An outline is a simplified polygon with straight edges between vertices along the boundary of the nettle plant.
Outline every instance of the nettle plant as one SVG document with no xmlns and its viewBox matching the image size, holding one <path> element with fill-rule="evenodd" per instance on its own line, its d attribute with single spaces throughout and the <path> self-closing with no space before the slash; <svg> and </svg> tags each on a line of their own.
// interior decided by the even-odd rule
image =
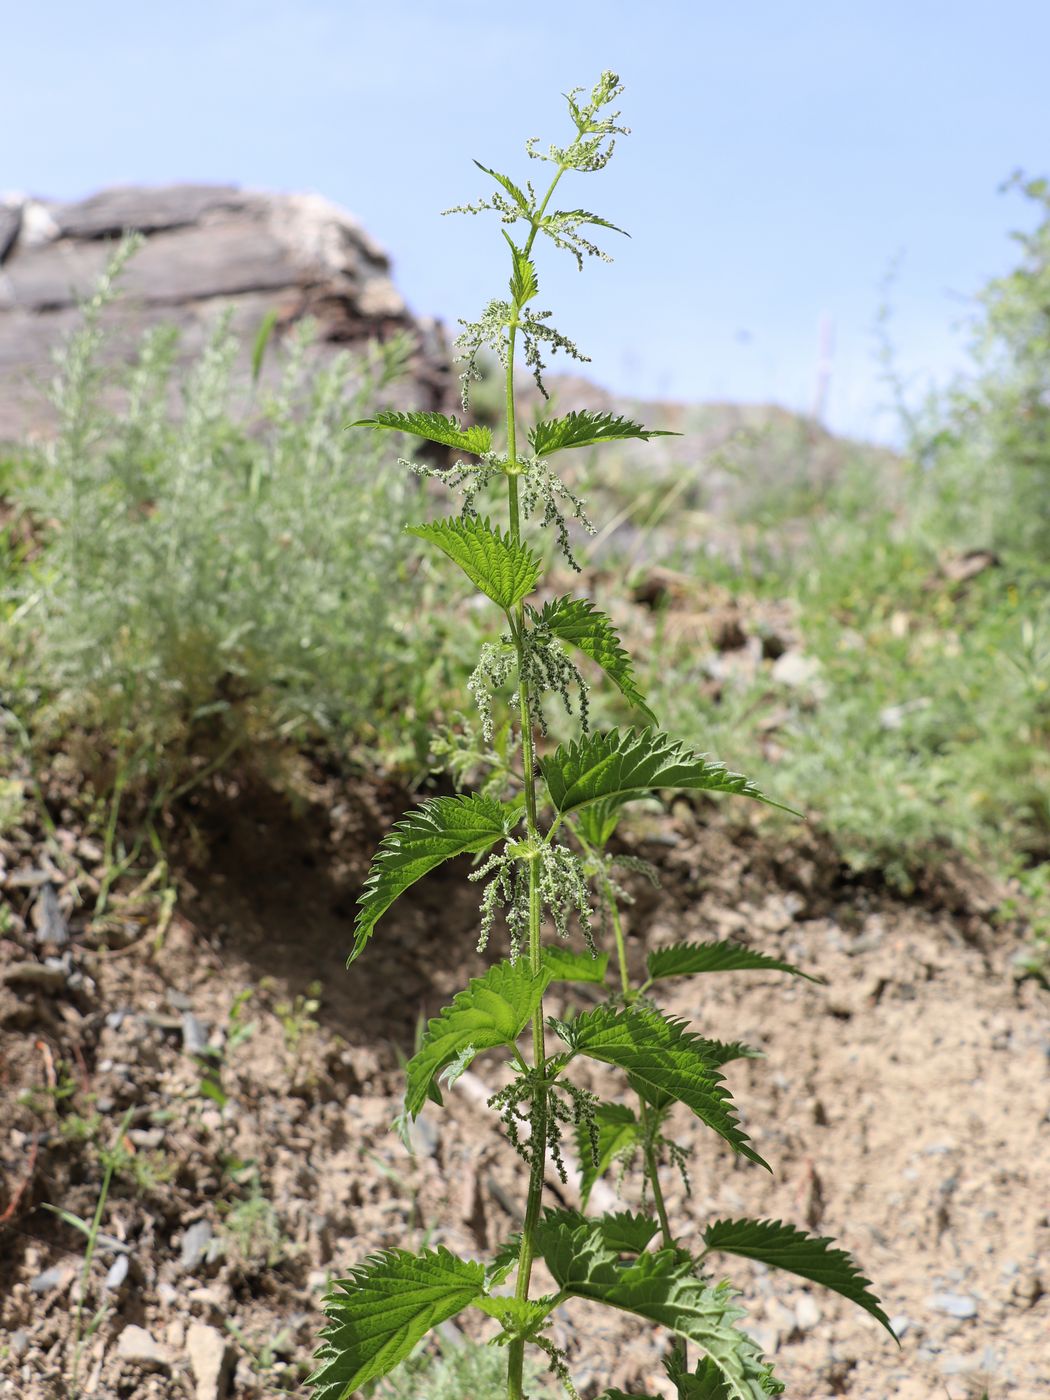
<svg viewBox="0 0 1050 1400">
<path fill-rule="evenodd" d="M 633 667 L 608 618 L 584 597 L 558 596 L 535 602 L 542 561 L 523 539 L 523 523 L 539 517 L 574 566 L 568 520 L 588 525 L 582 504 L 549 463 L 567 449 L 659 435 L 621 416 L 580 412 L 535 422 L 521 443 L 514 399 L 518 344 L 542 391 L 545 348 L 582 356 L 534 305 L 539 286 L 532 252 L 540 234 L 577 258 L 606 257 L 587 232 L 616 227 L 582 208 L 554 209 L 554 194 L 566 174 L 603 169 L 623 128 L 609 108 L 622 90 L 616 74 L 604 73 L 588 98 L 578 88 L 566 97 L 576 134 L 567 146 L 527 152 L 553 169 L 544 192 L 480 166 L 499 186 L 489 199 L 462 209 L 497 213 L 511 258 L 510 298 L 493 300 L 460 337 L 464 410 L 481 351 L 494 350 L 506 375 L 506 443 L 496 448 L 490 430 L 435 413 L 379 412 L 355 425 L 408 433 L 466 455 L 449 468 L 414 467 L 464 493 L 461 513 L 409 531 L 446 554 L 503 615 L 503 632 L 484 649 L 469 684 L 494 761 L 484 790 L 428 800 L 400 821 L 379 847 L 360 900 L 350 963 L 365 951 L 379 921 L 404 891 L 444 861 L 468 853 L 477 859 L 471 879 L 482 884 L 480 950 L 503 912 L 510 954 L 472 982 L 428 1025 L 408 1068 L 403 1121 L 413 1119 L 487 1049 L 500 1053 L 510 1078 L 489 1100 L 528 1173 L 522 1228 L 488 1264 L 441 1249 L 413 1253 L 395 1248 L 373 1256 L 333 1285 L 312 1385 L 319 1400 L 342 1400 L 403 1362 L 428 1332 L 467 1308 L 477 1308 L 500 1325 L 493 1342 L 506 1347 L 508 1400 L 522 1400 L 525 1348 L 539 1347 L 571 1396 L 575 1395 L 566 1360 L 547 1330 L 555 1310 L 568 1298 L 587 1299 L 636 1314 L 675 1333 L 664 1367 L 682 1400 L 756 1400 L 783 1390 L 755 1342 L 735 1324 L 744 1315 L 729 1284 L 710 1271 L 714 1255 L 740 1255 L 818 1282 L 853 1300 L 890 1329 L 870 1286 L 846 1253 L 788 1224 L 767 1220 L 717 1220 L 706 1227 L 699 1256 L 680 1246 L 667 1212 L 660 1171 L 687 1168 L 688 1150 L 664 1135 L 671 1106 L 681 1102 L 736 1153 L 766 1168 L 740 1125 L 720 1068 L 728 1061 L 758 1053 L 745 1045 L 708 1039 L 661 1010 L 652 993 L 667 978 L 755 968 L 806 976 L 798 967 L 732 942 L 691 943 L 653 950 L 642 985 L 630 982 L 619 909 L 623 894 L 608 846 L 625 803 L 669 789 L 735 794 L 769 802 L 752 781 L 662 733 L 635 682 Z M 562 1140 L 568 1134 L 582 1157 L 584 1211 L 596 1180 L 615 1164 L 637 1157 L 654 1210 L 592 1216 L 572 1209 L 543 1209 L 547 1164 L 565 1176 Z M 595 912 L 613 931 L 620 983 L 605 1003 L 565 1020 L 544 1016 L 544 996 L 552 982 L 604 983 L 610 955 L 595 946 Z M 576 656 L 596 664 L 645 721 L 644 727 L 596 733 L 588 724 L 587 687 Z M 622 1070 L 633 1102 L 604 1102 L 572 1079 L 572 1069 L 585 1059 Z M 582 737 L 556 747 L 544 742 L 551 697 L 578 718 Z M 478 511 L 481 494 L 502 483 L 507 493 L 508 530 Z M 535 1260 L 543 1259 L 556 1289 L 535 1297 L 531 1286 Z M 508 691 L 509 724 L 496 728 L 493 712 Z M 577 928 L 583 947 L 567 944 Z M 691 1367 L 688 1344 L 701 1352 Z"/>
</svg>

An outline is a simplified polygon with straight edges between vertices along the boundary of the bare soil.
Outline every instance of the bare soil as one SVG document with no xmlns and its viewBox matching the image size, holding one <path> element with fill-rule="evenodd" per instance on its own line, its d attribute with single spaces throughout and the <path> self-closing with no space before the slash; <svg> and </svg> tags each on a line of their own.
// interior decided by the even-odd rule
<svg viewBox="0 0 1050 1400">
<path fill-rule="evenodd" d="M 520 1164 L 475 1090 L 502 1083 L 498 1059 L 477 1061 L 473 1095 L 456 1088 L 419 1123 L 411 1156 L 390 1130 L 419 1016 L 434 1014 L 483 962 L 473 950 L 477 893 L 457 864 L 421 883 L 387 920 L 351 974 L 345 968 L 354 899 L 373 847 L 404 795 L 369 784 L 345 785 L 320 773 L 296 808 L 266 792 L 232 788 L 185 814 L 178 906 L 167 922 L 156 890 L 125 889 L 103 921 L 89 919 L 102 854 L 70 828 L 49 839 L 30 827 L 0 843 L 0 887 L 7 910 L 0 945 L 0 1325 L 0 1396 L 34 1400 L 68 1395 L 84 1235 L 44 1205 L 92 1218 L 109 1149 L 127 1109 L 133 1112 L 105 1212 L 83 1320 L 107 1306 L 78 1366 L 84 1395 L 261 1397 L 298 1389 L 316 1340 L 323 1287 L 378 1247 L 442 1245 L 471 1255 L 491 1249 L 519 1226 Z M 992 922 L 994 900 L 979 882 L 939 873 L 911 903 L 848 876 L 814 837 L 786 845 L 730 823 L 718 809 L 681 804 L 628 830 L 629 848 L 659 865 L 662 888 L 639 887 L 627 916 L 632 959 L 648 947 L 689 938 L 734 937 L 822 974 L 825 987 L 765 974 L 734 974 L 675 984 L 663 1004 L 711 1036 L 751 1041 L 768 1057 L 726 1067 L 748 1131 L 775 1175 L 740 1161 L 685 1114 L 675 1126 L 692 1153 L 692 1194 L 670 1180 L 669 1207 L 686 1244 L 712 1215 L 774 1216 L 835 1237 L 861 1261 L 903 1339 L 900 1351 L 868 1315 L 803 1282 L 734 1260 L 726 1266 L 790 1396 L 915 1400 L 1050 1396 L 1050 994 L 1011 975 L 1018 933 Z M 566 1309 L 555 1327 L 584 1398 L 612 1385 L 666 1394 L 659 1358 L 668 1337 L 640 1321 L 583 1307 Z M 226 1372 L 213 1387 L 202 1369 L 206 1342 L 219 1347 Z M 283 1012 L 315 980 L 323 984 L 317 1011 Z M 478 1337 L 493 1329 L 480 1315 L 457 1324 Z M 551 1201 L 577 1202 L 554 1177 Z M 626 1177 L 622 1195 L 636 1204 L 638 1183 Z"/>
</svg>

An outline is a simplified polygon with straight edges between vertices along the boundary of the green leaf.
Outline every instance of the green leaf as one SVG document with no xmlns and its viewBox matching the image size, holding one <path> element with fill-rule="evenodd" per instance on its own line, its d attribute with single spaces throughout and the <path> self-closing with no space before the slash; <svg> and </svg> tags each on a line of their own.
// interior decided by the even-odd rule
<svg viewBox="0 0 1050 1400">
<path fill-rule="evenodd" d="M 541 559 L 524 545 L 514 543 L 509 535 L 492 528 L 488 521 L 473 517 L 451 517 L 442 521 L 406 528 L 409 534 L 434 543 L 460 567 L 475 586 L 508 613 L 525 596 L 535 588 L 541 569 Z"/>
<path fill-rule="evenodd" d="M 653 1010 L 632 1009 L 622 1010 L 604 1006 L 580 1015 L 566 1025 L 553 1026 L 574 1052 L 624 1069 L 643 1092 L 651 1090 L 655 1095 L 669 1096 L 687 1105 L 699 1118 L 727 1141 L 737 1152 L 769 1170 L 763 1159 L 750 1147 L 748 1137 L 739 1126 L 730 1095 L 706 1048 L 707 1042 L 686 1030 L 684 1022 L 665 1017 Z"/>
<path fill-rule="evenodd" d="M 372 1256 L 346 1279 L 335 1280 L 323 1303 L 330 1322 L 321 1333 L 322 1343 L 316 1354 L 319 1365 L 307 1383 L 314 1388 L 313 1400 L 343 1400 L 371 1380 L 384 1376 L 408 1356 L 425 1334 L 473 1303 L 484 1292 L 484 1266 L 479 1262 L 462 1260 L 443 1249 L 414 1254 L 397 1249 Z"/>
<path fill-rule="evenodd" d="M 475 160 L 474 165 L 497 181 L 512 198 L 524 215 L 530 215 L 531 205 L 525 195 L 517 185 L 506 176 L 486 166 Z"/>
<path fill-rule="evenodd" d="M 713 942 L 679 944 L 651 951 L 647 958 L 647 967 L 650 980 L 712 972 L 747 970 L 765 970 L 778 971 L 801 977 L 812 982 L 823 982 L 823 978 L 809 974 L 792 964 L 753 950 L 737 942 L 728 940 Z"/>
<path fill-rule="evenodd" d="M 454 1063 L 461 1072 L 481 1050 L 501 1045 L 512 1047 L 532 1017 L 550 980 L 550 973 L 545 968 L 535 978 L 523 958 L 514 963 L 505 960 L 491 967 L 482 977 L 471 980 L 467 989 L 457 994 L 452 1003 L 428 1023 L 420 1048 L 406 1065 L 407 1085 L 405 1109 L 414 1118 L 422 1110 L 435 1077 L 447 1065 Z"/>
<path fill-rule="evenodd" d="M 826 1237 L 816 1237 L 779 1220 L 718 1220 L 703 1230 L 707 1250 L 740 1255 L 795 1274 L 822 1285 L 855 1303 L 874 1317 L 898 1340 L 876 1296 L 870 1290 L 870 1280 L 863 1276 L 851 1256 Z"/>
<path fill-rule="evenodd" d="M 546 217 L 545 222 L 554 226 L 567 223 L 574 225 L 590 224 L 608 229 L 630 237 L 627 232 L 604 218 L 593 213 L 582 209 L 555 211 Z"/>
<path fill-rule="evenodd" d="M 631 705 L 639 709 L 655 724 L 656 719 L 636 685 L 631 657 L 622 646 L 609 618 L 588 600 L 563 597 L 545 603 L 540 613 L 530 608 L 531 615 L 539 625 L 546 628 L 558 639 L 576 647 L 603 669 Z"/>
<path fill-rule="evenodd" d="M 740 1041 L 728 1042 L 703 1038 L 702 1042 L 705 1053 L 713 1064 L 720 1066 L 739 1059 L 757 1059 L 765 1057 L 763 1051 Z"/>
<path fill-rule="evenodd" d="M 614 1161 L 635 1146 L 641 1139 L 642 1129 L 633 1111 L 625 1105 L 602 1103 L 595 1109 L 595 1124 L 597 1131 L 597 1162 L 593 1155 L 590 1134 L 582 1123 L 577 1130 L 577 1151 L 580 1162 L 581 1178 L 580 1200 L 585 1209 L 596 1180 L 607 1172 Z"/>
<path fill-rule="evenodd" d="M 491 428 L 481 425 L 461 427 L 454 418 L 437 412 L 381 410 L 372 417 L 354 421 L 348 427 L 369 427 L 403 432 L 446 446 L 479 456 L 492 451 Z"/>
<path fill-rule="evenodd" d="M 552 981 L 601 984 L 605 981 L 610 954 L 604 952 L 595 956 L 588 952 L 574 952 L 562 946 L 551 946 L 543 950 L 543 962 L 550 972 Z"/>
<path fill-rule="evenodd" d="M 695 1262 L 685 1251 L 664 1249 L 623 1261 L 605 1239 L 602 1221 L 588 1220 L 573 1212 L 548 1212 L 537 1228 L 537 1247 L 560 1288 L 566 1293 L 623 1309 L 660 1324 L 697 1343 L 717 1365 L 726 1382 L 730 1400 L 762 1400 L 778 1388 L 755 1343 L 733 1325 L 743 1312 L 731 1302 L 735 1294 L 724 1284 L 712 1289 L 695 1275 Z"/>
<path fill-rule="evenodd" d="M 660 1231 L 659 1221 L 648 1215 L 624 1211 L 602 1216 L 599 1221 L 603 1242 L 618 1254 L 641 1254 Z"/>
<path fill-rule="evenodd" d="M 461 854 L 483 852 L 508 835 L 519 815 L 517 808 L 477 794 L 430 799 L 408 814 L 385 837 L 375 855 L 358 902 L 354 946 L 348 958 L 348 966 L 359 956 L 383 914 L 405 890 L 442 862 Z"/>
<path fill-rule="evenodd" d="M 668 430 L 649 430 L 626 418 L 608 413 L 597 413 L 583 410 L 571 412 L 563 418 L 539 421 L 528 433 L 535 457 L 546 457 L 556 451 L 593 445 L 615 440 L 636 439 L 648 440 L 656 436 L 682 435 Z"/>
<path fill-rule="evenodd" d="M 686 1372 L 682 1365 L 681 1358 L 673 1352 L 663 1363 L 669 1377 L 676 1388 L 679 1400 L 730 1400 L 731 1394 L 727 1382 L 716 1364 L 711 1357 L 702 1358 L 693 1372 Z"/>
<path fill-rule="evenodd" d="M 557 1295 L 546 1295 L 539 1298 L 528 1300 L 502 1296 L 481 1298 L 476 1301 L 475 1306 L 488 1315 L 497 1319 L 505 1331 L 495 1339 L 501 1345 L 516 1337 L 531 1338 L 540 1330 L 557 1302 Z"/>
<path fill-rule="evenodd" d="M 501 230 L 512 252 L 513 264 L 513 271 L 510 283 L 511 295 L 519 309 L 538 293 L 538 281 L 535 266 L 522 249 L 518 248 L 505 230 Z"/>
<path fill-rule="evenodd" d="M 598 850 L 602 850 L 614 833 L 619 823 L 621 807 L 629 801 L 646 795 L 642 793 L 624 793 L 589 804 L 578 811 L 575 820 L 580 834 L 587 843 Z"/>
<path fill-rule="evenodd" d="M 765 796 L 752 781 L 740 774 L 729 772 L 722 763 L 691 751 L 662 732 L 647 729 L 639 730 L 595 732 L 580 740 L 559 747 L 553 755 L 539 761 L 553 806 L 562 814 L 598 800 L 662 788 L 723 792 L 751 797 L 777 807 L 782 806 Z"/>
<path fill-rule="evenodd" d="M 278 322 L 278 312 L 274 309 L 270 309 L 265 315 L 254 340 L 251 356 L 251 378 L 253 385 L 258 383 L 261 373 L 266 350 Z"/>
</svg>

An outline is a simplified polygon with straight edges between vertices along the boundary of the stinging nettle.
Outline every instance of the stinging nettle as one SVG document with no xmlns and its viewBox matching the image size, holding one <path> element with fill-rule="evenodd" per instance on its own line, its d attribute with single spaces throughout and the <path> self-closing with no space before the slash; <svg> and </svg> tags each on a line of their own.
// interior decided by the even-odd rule
<svg viewBox="0 0 1050 1400">
<path fill-rule="evenodd" d="M 509 295 L 492 300 L 459 336 L 464 412 L 482 352 L 493 352 L 505 378 L 505 443 L 495 446 L 491 429 L 437 413 L 382 411 L 351 426 L 405 433 L 463 454 L 450 468 L 405 465 L 462 493 L 460 513 L 408 530 L 456 564 L 496 610 L 497 640 L 485 644 L 468 688 L 479 712 L 482 744 L 496 746 L 485 790 L 426 800 L 397 823 L 376 852 L 359 903 L 349 963 L 364 953 L 383 915 L 406 889 L 448 859 L 469 853 L 479 859 L 471 878 L 481 886 L 479 950 L 487 947 L 501 909 L 509 935 L 509 954 L 471 982 L 428 1025 L 406 1071 L 404 1119 L 413 1119 L 486 1050 L 497 1050 L 512 1076 L 489 1100 L 522 1164 L 525 1202 L 521 1228 L 487 1265 L 440 1248 L 413 1253 L 397 1247 L 369 1257 L 332 1285 L 312 1384 L 316 1400 L 340 1400 L 393 1370 L 433 1328 L 474 1307 L 496 1323 L 495 1344 L 507 1348 L 507 1400 L 522 1400 L 525 1348 L 537 1347 L 570 1396 L 576 1396 L 566 1358 L 548 1333 L 554 1310 L 574 1296 L 630 1312 L 675 1334 L 664 1368 L 681 1400 L 757 1400 L 784 1390 L 754 1340 L 737 1325 L 744 1313 L 716 1258 L 735 1254 L 822 1284 L 858 1304 L 894 1335 L 870 1284 L 846 1252 L 785 1222 L 744 1218 L 710 1222 L 698 1254 L 680 1244 L 666 1207 L 660 1172 L 679 1171 L 688 1186 L 689 1151 L 666 1135 L 671 1108 L 682 1103 L 738 1156 L 767 1168 L 742 1128 L 721 1070 L 727 1062 L 759 1054 L 745 1043 L 710 1040 L 660 1009 L 657 991 L 666 978 L 758 969 L 806 978 L 803 969 L 732 941 L 685 943 L 649 952 L 646 981 L 636 986 L 629 976 L 620 909 L 628 896 L 617 876 L 624 866 L 657 877 L 644 863 L 610 853 L 609 844 L 626 805 L 662 789 L 733 794 L 776 805 L 753 782 L 663 733 L 637 686 L 633 665 L 609 618 L 586 599 L 561 595 L 534 602 L 544 564 L 523 536 L 526 521 L 550 528 L 572 567 L 571 523 L 593 531 L 582 504 L 549 463 L 567 450 L 666 435 L 614 414 L 578 412 L 539 421 L 519 436 L 514 383 L 519 348 L 543 395 L 544 352 L 583 356 L 534 304 L 540 289 L 533 251 L 541 234 L 577 260 L 608 257 L 589 233 L 622 229 L 583 208 L 554 205 L 563 176 L 601 171 L 625 129 L 610 108 L 623 90 L 616 74 L 605 72 L 588 96 L 582 87 L 566 95 L 574 135 L 566 146 L 526 144 L 529 157 L 552 167 L 543 190 L 478 164 L 497 187 L 488 197 L 447 212 L 495 213 L 509 251 Z M 544 996 L 551 983 L 604 984 L 612 955 L 596 947 L 611 932 L 618 971 L 604 1003 L 564 1021 L 544 1015 Z M 643 1177 L 643 1210 L 593 1216 L 585 1213 L 598 1178 L 636 1163 Z M 588 668 L 609 679 L 638 717 L 637 727 L 599 732 L 588 724 Z M 547 1164 L 566 1178 L 562 1147 L 567 1133 L 582 1164 L 581 1210 L 543 1208 Z M 572 1065 L 582 1057 L 623 1072 L 627 1098 L 607 1103 L 572 1081 Z M 540 750 L 552 699 L 580 724 L 579 739 Z M 533 1294 L 535 1260 L 543 1259 L 556 1291 Z M 506 526 L 497 518 L 498 500 L 479 508 L 494 486 L 505 490 Z M 497 729 L 495 707 L 509 685 L 507 722 Z M 633 1400 L 608 1390 L 603 1400 Z"/>
</svg>

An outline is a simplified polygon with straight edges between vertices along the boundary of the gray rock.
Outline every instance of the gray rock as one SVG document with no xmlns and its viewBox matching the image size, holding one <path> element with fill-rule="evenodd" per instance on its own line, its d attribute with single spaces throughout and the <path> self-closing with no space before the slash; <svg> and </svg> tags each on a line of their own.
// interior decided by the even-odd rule
<svg viewBox="0 0 1050 1400">
<path fill-rule="evenodd" d="M 181 1019 L 181 1027 L 183 1048 L 186 1053 L 196 1055 L 200 1054 L 207 1048 L 209 1031 L 207 1026 L 202 1022 L 190 1011 L 185 1011 Z"/>
<path fill-rule="evenodd" d="M 15 1358 L 20 1358 L 25 1354 L 29 1347 L 29 1335 L 22 1329 L 17 1329 L 9 1336 L 8 1343 L 11 1351 Z"/>
<path fill-rule="evenodd" d="M 774 663 L 771 669 L 772 676 L 775 681 L 792 689 L 805 689 L 816 690 L 819 686 L 821 667 L 819 660 L 796 651 L 789 651 L 780 656 Z"/>
<path fill-rule="evenodd" d="M 235 1361 L 235 1354 L 223 1335 L 214 1328 L 195 1321 L 188 1328 L 186 1338 L 186 1350 L 196 1385 L 196 1400 L 221 1400 L 226 1395 Z"/>
<path fill-rule="evenodd" d="M 60 1264 L 52 1267 L 40 1273 L 31 1280 L 29 1286 L 32 1292 L 41 1295 L 63 1287 L 71 1280 L 75 1271 L 67 1264 Z"/>
<path fill-rule="evenodd" d="M 68 926 L 60 908 L 55 886 L 48 880 L 42 885 L 39 896 L 33 911 L 33 918 L 37 931 L 36 939 L 38 943 L 44 943 L 60 947 L 67 946 L 70 937 Z"/>
<path fill-rule="evenodd" d="M 910 1331 L 914 1330 L 915 1325 L 912 1319 L 906 1314 L 898 1314 L 890 1317 L 890 1324 L 897 1337 L 902 1339 Z"/>
<path fill-rule="evenodd" d="M 811 1330 L 819 1324 L 822 1318 L 822 1312 L 814 1299 L 807 1294 L 803 1294 L 799 1299 L 795 1308 L 795 1325 L 799 1331 L 804 1333 Z"/>
<path fill-rule="evenodd" d="M 62 237 L 89 239 L 120 237 L 127 229 L 148 233 L 174 229 L 194 224 L 207 214 L 217 210 L 237 209 L 243 206 L 244 196 L 233 186 L 183 184 L 159 187 L 113 187 L 81 201 L 51 206 L 50 211 Z"/>
<path fill-rule="evenodd" d="M 0 264 L 4 260 L 15 241 L 21 228 L 23 200 L 19 197 L 13 196 L 0 201 Z"/>
<path fill-rule="evenodd" d="M 126 1279 L 129 1271 L 129 1257 L 125 1254 L 120 1254 L 108 1270 L 104 1283 L 104 1289 L 111 1291 L 119 1289 Z"/>
<path fill-rule="evenodd" d="M 938 1359 L 938 1368 L 943 1375 L 962 1375 L 972 1373 L 982 1368 L 982 1357 L 977 1354 L 970 1354 L 948 1353 Z"/>
<path fill-rule="evenodd" d="M 930 1296 L 926 1301 L 927 1306 L 933 1310 L 961 1320 L 969 1319 L 975 1317 L 978 1311 L 977 1302 L 972 1296 L 948 1292 L 940 1292 Z"/>
<path fill-rule="evenodd" d="M 163 1371 L 170 1369 L 170 1360 L 166 1352 L 153 1338 L 147 1330 L 135 1325 L 128 1325 L 120 1334 L 117 1344 L 117 1354 L 119 1358 L 144 1370 Z"/>
<path fill-rule="evenodd" d="M 189 1226 L 183 1234 L 180 1252 L 180 1262 L 184 1271 L 192 1272 L 204 1257 L 212 1238 L 213 1232 L 211 1224 L 206 1220 L 200 1220 Z"/>
<path fill-rule="evenodd" d="M 218 185 L 114 188 L 69 205 L 26 200 L 0 205 L 0 250 L 6 245 L 0 289 L 0 441 L 50 429 L 54 415 L 37 386 L 49 374 L 53 351 L 79 323 L 78 299 L 91 291 L 111 256 L 113 239 L 130 227 L 143 233 L 145 242 L 126 268 L 123 295 L 103 312 L 103 355 L 110 363 L 128 359 L 145 331 L 162 323 L 175 324 L 181 332 L 180 353 L 185 360 L 203 348 L 221 311 L 228 311 L 242 350 L 237 372 L 247 377 L 253 340 L 266 314 L 277 312 L 277 340 L 303 318 L 313 318 L 319 335 L 313 355 L 322 362 L 346 347 L 407 330 L 419 347 L 400 393 L 412 407 L 442 407 L 448 380 L 448 353 L 438 326 L 414 317 L 391 280 L 389 258 L 350 214 L 316 195 L 269 195 Z M 263 372 L 267 381 L 278 372 L 276 359 L 268 355 Z"/>
</svg>

